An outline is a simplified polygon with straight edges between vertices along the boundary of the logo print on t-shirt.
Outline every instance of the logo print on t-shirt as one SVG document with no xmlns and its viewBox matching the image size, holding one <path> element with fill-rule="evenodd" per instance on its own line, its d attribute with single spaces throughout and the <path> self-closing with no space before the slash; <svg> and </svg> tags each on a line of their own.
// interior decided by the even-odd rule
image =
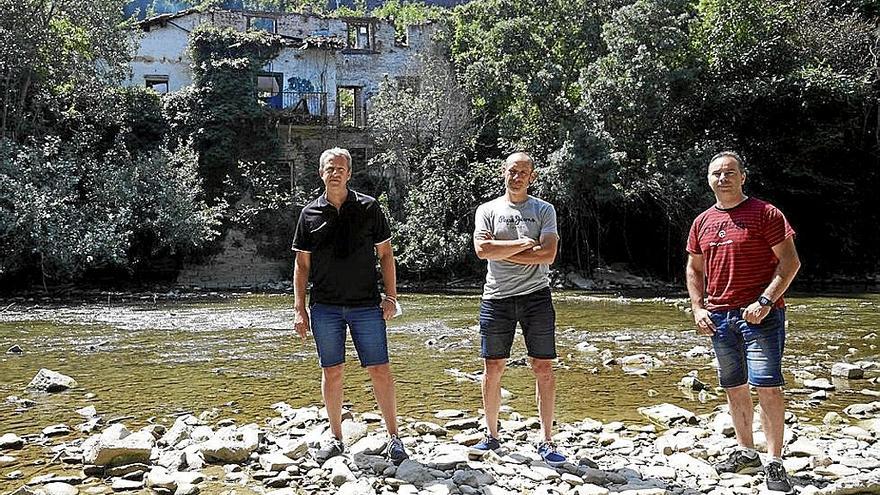
<svg viewBox="0 0 880 495">
<path fill-rule="evenodd" d="M 723 230 L 719 230 L 718 235 L 718 237 L 722 238 L 726 237 L 726 233 L 725 230 L 721 229 Z"/>
</svg>

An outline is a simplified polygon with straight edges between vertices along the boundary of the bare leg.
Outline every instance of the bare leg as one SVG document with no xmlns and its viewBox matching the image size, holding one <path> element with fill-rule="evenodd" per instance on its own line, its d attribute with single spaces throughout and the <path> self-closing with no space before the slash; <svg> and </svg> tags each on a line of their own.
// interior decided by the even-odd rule
<svg viewBox="0 0 880 495">
<path fill-rule="evenodd" d="M 781 457 L 784 431 L 784 425 L 785 405 L 782 388 L 780 387 L 757 387 L 757 391 L 761 408 L 762 429 L 766 437 L 768 454 L 777 458 Z"/>
<path fill-rule="evenodd" d="M 322 378 L 322 393 L 325 406 L 326 406 L 332 434 L 337 439 L 342 439 L 341 419 L 343 398 L 343 387 L 344 363 L 323 369 Z"/>
<path fill-rule="evenodd" d="M 498 419 L 501 402 L 501 378 L 503 374 L 506 363 L 506 359 L 484 359 L 484 372 L 482 382 L 483 407 L 485 412 L 487 425 L 490 435 L 495 438 L 498 438 Z"/>
<path fill-rule="evenodd" d="M 384 419 L 389 435 L 398 435 L 398 429 L 396 409 L 395 383 L 390 369 L 390 365 L 386 363 L 381 365 L 369 366 L 367 368 L 372 381 L 374 394 L 378 405 Z"/>
<path fill-rule="evenodd" d="M 536 400 L 540 416 L 544 441 L 551 441 L 555 404 L 555 377 L 552 365 L 552 360 L 544 359 L 533 359 L 531 361 L 532 369 L 536 378 Z"/>
<path fill-rule="evenodd" d="M 730 412 L 735 430 L 738 444 L 743 447 L 754 449 L 754 443 L 752 431 L 753 425 L 753 405 L 748 384 L 726 389 Z"/>
</svg>

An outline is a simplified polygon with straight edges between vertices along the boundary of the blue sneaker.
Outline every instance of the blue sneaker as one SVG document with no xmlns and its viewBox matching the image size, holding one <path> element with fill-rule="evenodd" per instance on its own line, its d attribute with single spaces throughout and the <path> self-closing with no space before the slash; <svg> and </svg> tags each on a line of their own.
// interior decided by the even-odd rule
<svg viewBox="0 0 880 495">
<path fill-rule="evenodd" d="M 539 444 L 538 449 L 539 454 L 546 464 L 552 467 L 556 467 L 565 463 L 566 461 L 566 457 L 557 451 L 555 444 L 546 441 Z"/>
<path fill-rule="evenodd" d="M 408 454 L 406 452 L 402 441 L 398 437 L 397 435 L 391 435 L 386 448 L 386 456 L 394 465 L 398 465 L 408 458 Z"/>
<path fill-rule="evenodd" d="M 481 441 L 472 447 L 472 449 L 483 451 L 495 451 L 501 448 L 500 442 L 495 438 L 488 433 L 485 438 Z"/>
</svg>

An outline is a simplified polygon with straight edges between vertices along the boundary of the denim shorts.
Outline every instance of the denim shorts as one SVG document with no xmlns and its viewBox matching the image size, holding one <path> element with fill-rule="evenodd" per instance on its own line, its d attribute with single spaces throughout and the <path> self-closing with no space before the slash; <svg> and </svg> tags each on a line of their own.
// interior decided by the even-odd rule
<svg viewBox="0 0 880 495">
<path fill-rule="evenodd" d="M 509 359 L 517 323 L 521 325 L 528 356 L 539 359 L 553 359 L 557 357 L 555 345 L 555 312 L 549 287 L 529 294 L 498 299 L 485 299 L 481 301 L 479 318 L 481 341 L 481 357 L 485 359 Z"/>
<path fill-rule="evenodd" d="M 785 340 L 785 308 L 772 308 L 759 325 L 752 324 L 743 319 L 741 309 L 711 312 L 711 318 L 716 328 L 716 332 L 711 338 L 719 365 L 718 372 L 720 385 L 725 388 L 736 387 L 747 383 L 756 387 L 778 387 L 784 385 L 781 363 Z"/>
<path fill-rule="evenodd" d="M 335 366 L 345 362 L 346 326 L 351 330 L 352 339 L 362 367 L 385 364 L 389 362 L 385 321 L 380 306 L 358 307 L 351 307 L 316 303 L 311 306 L 311 329 L 316 343 L 320 365 L 325 368 Z"/>
</svg>

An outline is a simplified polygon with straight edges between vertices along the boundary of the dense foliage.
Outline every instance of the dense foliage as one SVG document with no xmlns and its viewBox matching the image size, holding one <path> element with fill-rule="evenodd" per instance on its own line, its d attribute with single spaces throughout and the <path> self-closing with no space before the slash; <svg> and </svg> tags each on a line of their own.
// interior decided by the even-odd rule
<svg viewBox="0 0 880 495">
<path fill-rule="evenodd" d="M 3 101 L 0 131 L 0 279 L 25 281 L 33 276 L 45 286 L 65 282 L 91 270 L 130 273 L 155 258 L 195 248 L 214 237 L 217 211 L 206 206 L 201 195 L 201 181 L 196 172 L 196 154 L 184 141 L 172 152 L 165 144 L 165 122 L 158 94 L 139 88 L 119 88 L 131 50 L 128 25 L 121 17 L 122 2 L 117 0 L 86 2 L 39 0 L 0 0 L 0 97 Z"/>
<path fill-rule="evenodd" d="M 876 35 L 871 3 L 824 0 L 755 1 L 717 0 L 599 0 L 592 2 L 478 0 L 455 9 L 447 42 L 457 78 L 470 98 L 480 130 L 475 143 L 462 151 L 473 160 L 486 162 L 518 149 L 528 150 L 538 159 L 541 178 L 534 192 L 554 202 L 560 214 L 562 249 L 559 261 L 589 269 L 601 262 L 621 261 L 668 278 L 679 277 L 685 234 L 692 218 L 712 201 L 705 177 L 706 160 L 720 149 L 735 148 L 747 157 L 749 169 L 747 192 L 774 202 L 786 212 L 797 230 L 807 272 L 824 276 L 840 270 L 877 272 L 877 224 L 878 139 Z M 425 189 L 423 203 L 436 203 L 445 192 Z"/>
</svg>

